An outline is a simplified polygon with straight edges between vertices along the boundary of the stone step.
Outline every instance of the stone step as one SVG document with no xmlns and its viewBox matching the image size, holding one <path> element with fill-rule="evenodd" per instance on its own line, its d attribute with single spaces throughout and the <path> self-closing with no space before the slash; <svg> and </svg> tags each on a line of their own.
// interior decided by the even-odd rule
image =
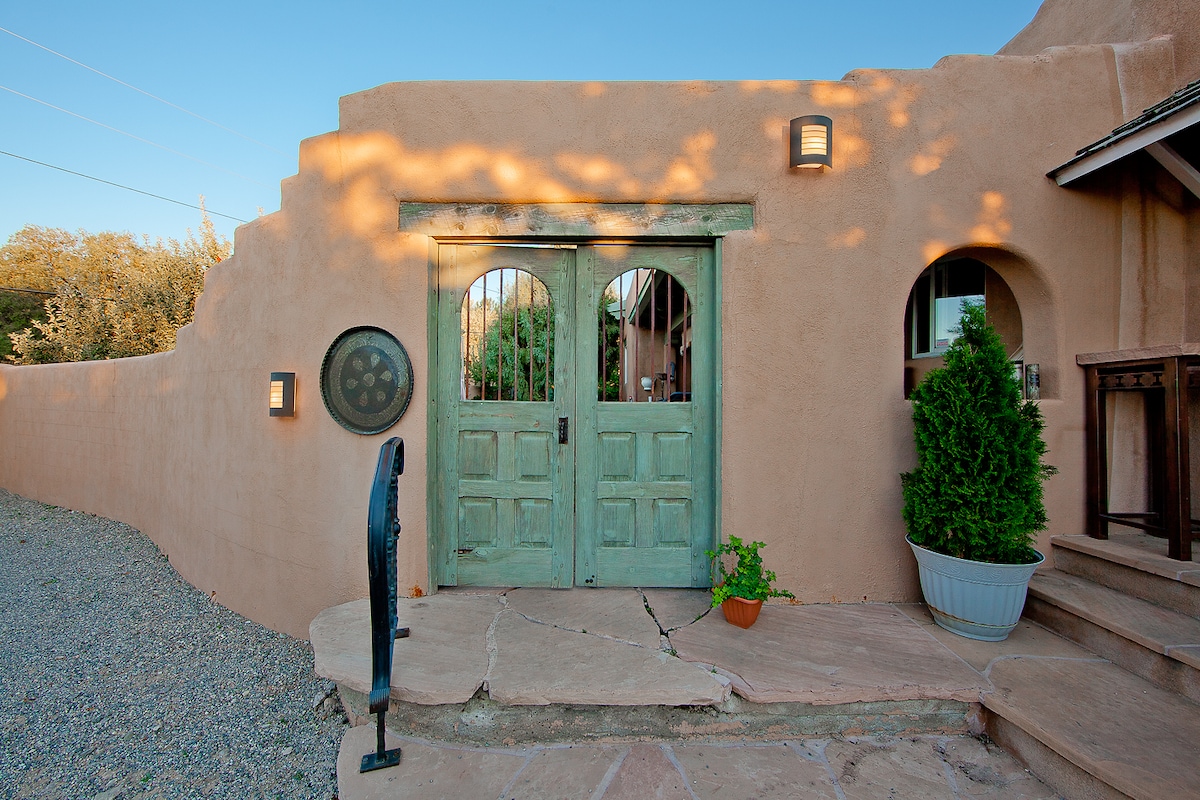
<svg viewBox="0 0 1200 800">
<path fill-rule="evenodd" d="M 399 600 L 396 615 L 412 635 L 395 643 L 387 726 L 403 734 L 477 743 L 579 741 L 615 736 L 670 740 L 693 737 L 770 738 L 784 736 L 826 736 L 852 731 L 883 734 L 966 732 L 971 726 L 988 681 L 892 605 L 768 605 L 749 631 L 728 624 L 719 610 L 710 612 L 708 592 L 683 590 L 586 589 L 572 590 L 515 589 L 503 592 L 442 591 L 432 597 Z M 344 705 L 355 718 L 366 718 L 372 673 L 369 602 L 363 599 L 324 610 L 309 626 L 317 673 L 337 682 Z"/>
<path fill-rule="evenodd" d="M 1200 620 L 1058 570 L 1041 570 L 1031 581 L 1025 609 L 1025 616 L 1164 689 L 1200 702 Z"/>
<path fill-rule="evenodd" d="M 1197 743 L 1200 739 L 1200 704 L 1156 686 L 1105 660 L 1081 658 L 1015 658 L 996 661 L 988 674 L 996 689 L 983 697 L 988 734 L 1066 798 L 1127 798 L 1158 800 L 1165 798 L 1200 797 L 1200 770 L 1196 770 Z"/>
<path fill-rule="evenodd" d="M 1183 562 L 1166 557 L 1166 542 L 1138 532 L 1114 532 L 1105 541 L 1082 535 L 1060 535 L 1051 538 L 1054 567 L 1060 571 L 1071 574 L 1181 613 L 1200 618 L 1200 564 L 1195 561 Z"/>
</svg>

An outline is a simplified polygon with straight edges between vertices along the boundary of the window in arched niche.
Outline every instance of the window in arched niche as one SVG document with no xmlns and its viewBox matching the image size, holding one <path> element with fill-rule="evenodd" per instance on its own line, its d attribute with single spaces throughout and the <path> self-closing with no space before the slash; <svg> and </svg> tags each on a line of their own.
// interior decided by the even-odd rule
<svg viewBox="0 0 1200 800">
<path fill-rule="evenodd" d="M 545 284 L 529 272 L 514 267 L 490 270 L 475 280 L 465 296 L 461 312 L 462 400 L 548 401 L 553 399 L 554 383 L 554 314 L 550 296 Z"/>
<path fill-rule="evenodd" d="M 904 397 L 908 397 L 927 372 L 943 364 L 942 356 L 956 337 L 955 331 L 961 318 L 961 307 L 964 302 L 981 302 L 986 306 L 988 320 L 1000 336 L 1015 369 L 1023 368 L 1023 331 L 1021 313 L 1012 291 L 1000 275 L 985 263 L 973 258 L 951 256 L 937 260 L 923 271 L 914 283 L 908 299 L 905 316 L 904 357 Z"/>
<path fill-rule="evenodd" d="M 600 330 L 598 400 L 614 402 L 691 402 L 692 304 L 686 288 L 672 274 L 660 269 L 633 269 L 625 272 L 611 281 L 603 292 L 597 312 Z"/>
</svg>

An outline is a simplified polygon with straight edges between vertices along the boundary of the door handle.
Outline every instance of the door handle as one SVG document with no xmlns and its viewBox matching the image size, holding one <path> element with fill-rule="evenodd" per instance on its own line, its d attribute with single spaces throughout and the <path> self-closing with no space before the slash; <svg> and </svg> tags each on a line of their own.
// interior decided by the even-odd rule
<svg viewBox="0 0 1200 800">
<path fill-rule="evenodd" d="M 559 444 L 567 444 L 569 440 L 569 424 L 568 417 L 560 417 L 558 420 L 558 440 Z"/>
</svg>

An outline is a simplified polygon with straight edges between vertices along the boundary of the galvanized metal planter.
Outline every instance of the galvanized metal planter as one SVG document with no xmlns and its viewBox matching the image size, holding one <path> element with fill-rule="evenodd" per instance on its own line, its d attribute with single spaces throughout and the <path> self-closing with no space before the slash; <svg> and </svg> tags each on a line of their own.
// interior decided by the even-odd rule
<svg viewBox="0 0 1200 800">
<path fill-rule="evenodd" d="M 1015 627 L 1022 613 L 1029 582 L 1034 572 L 1046 559 L 1039 551 L 1037 562 L 1030 564 L 996 564 L 966 560 L 944 555 L 921 547 L 906 538 L 918 562 L 921 587 L 927 605 L 938 625 L 964 637 L 986 641 L 1003 641 Z"/>
</svg>

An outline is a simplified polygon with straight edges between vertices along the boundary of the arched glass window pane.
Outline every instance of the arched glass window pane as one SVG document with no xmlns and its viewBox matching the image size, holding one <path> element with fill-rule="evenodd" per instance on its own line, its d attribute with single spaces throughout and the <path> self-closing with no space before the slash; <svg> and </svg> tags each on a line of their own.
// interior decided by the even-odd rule
<svg viewBox="0 0 1200 800">
<path fill-rule="evenodd" d="M 956 337 L 964 302 L 983 303 L 986 308 L 988 320 L 1000 335 L 1017 372 L 1023 371 L 1024 354 L 1021 312 L 1012 291 L 1002 277 L 984 262 L 969 257 L 949 256 L 937 260 L 920 273 L 910 292 L 905 312 L 904 356 L 904 397 L 908 398 L 916 386 L 930 370 L 942 366 L 942 357 Z"/>
<path fill-rule="evenodd" d="M 614 402 L 691 402 L 691 382 L 692 305 L 685 287 L 669 273 L 655 269 L 636 269 L 627 271 L 613 280 L 602 293 L 597 311 L 600 332 L 598 400 Z"/>
<path fill-rule="evenodd" d="M 553 399 L 554 351 L 554 314 L 548 290 L 544 283 L 527 271 L 514 268 L 490 270 L 475 281 L 465 296 L 461 314 L 462 399 L 488 401 L 547 401 Z"/>
</svg>

